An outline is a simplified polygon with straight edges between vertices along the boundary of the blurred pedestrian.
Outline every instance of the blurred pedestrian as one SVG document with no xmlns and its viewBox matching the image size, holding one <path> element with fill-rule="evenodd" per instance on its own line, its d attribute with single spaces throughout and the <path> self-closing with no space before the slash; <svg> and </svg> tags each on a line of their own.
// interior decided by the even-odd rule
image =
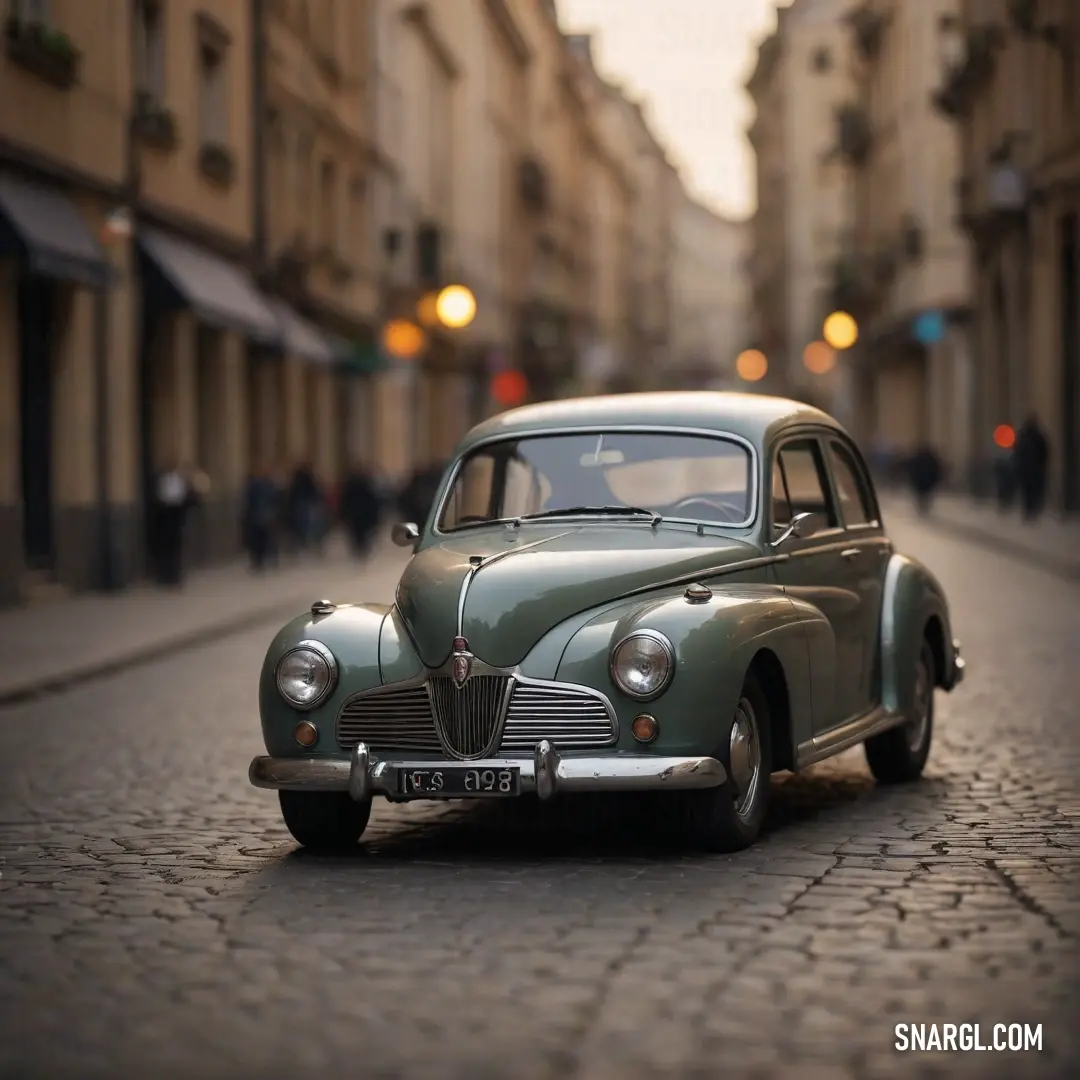
<svg viewBox="0 0 1080 1080">
<path fill-rule="evenodd" d="M 445 465 L 439 462 L 434 462 L 415 470 L 399 494 L 397 499 L 399 510 L 405 521 L 413 522 L 422 527 L 430 512 L 438 491 Z"/>
<path fill-rule="evenodd" d="M 382 509 L 381 500 L 374 481 L 362 463 L 356 462 L 351 467 L 342 486 L 339 507 L 340 518 L 345 527 L 354 551 L 357 555 L 364 555 L 369 551 L 373 537 L 378 527 Z"/>
<path fill-rule="evenodd" d="M 302 462 L 294 471 L 290 481 L 286 497 L 286 515 L 292 537 L 298 550 L 307 550 L 314 541 L 318 526 L 319 510 L 322 496 L 312 465 L 308 462 Z"/>
<path fill-rule="evenodd" d="M 267 564 L 276 565 L 278 556 L 277 527 L 280 520 L 281 491 L 272 472 L 266 465 L 255 469 L 249 478 L 245 489 L 241 528 L 244 546 L 248 553 L 252 569 L 258 572 L 264 570 Z"/>
<path fill-rule="evenodd" d="M 1010 451 L 995 447 L 992 466 L 995 496 L 999 512 L 1006 513 L 1011 509 L 1015 495 L 1017 484 L 1014 456 Z"/>
<path fill-rule="evenodd" d="M 155 478 L 153 508 L 154 524 L 153 529 L 156 578 L 161 585 L 177 587 L 183 583 L 185 529 L 190 510 L 201 501 L 199 487 L 205 486 L 200 482 L 197 487 L 193 482 L 192 471 L 182 467 L 177 456 L 172 455 Z M 205 478 L 200 474 L 197 479 L 201 481 Z"/>
<path fill-rule="evenodd" d="M 930 444 L 924 444 L 917 449 L 908 462 L 909 481 L 914 492 L 918 509 L 921 514 L 927 514 L 931 509 L 933 498 L 943 479 L 944 470 L 940 457 Z"/>
<path fill-rule="evenodd" d="M 1021 507 L 1024 520 L 1033 522 L 1040 516 L 1045 506 L 1048 469 L 1050 454 L 1049 442 L 1034 413 L 1029 415 L 1017 432 L 1013 453 L 1016 479 L 1021 499 Z"/>
</svg>

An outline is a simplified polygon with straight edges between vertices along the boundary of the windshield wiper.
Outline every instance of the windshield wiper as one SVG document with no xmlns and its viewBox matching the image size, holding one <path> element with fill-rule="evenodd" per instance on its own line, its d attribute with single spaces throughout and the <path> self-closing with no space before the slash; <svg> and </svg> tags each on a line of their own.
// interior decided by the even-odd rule
<svg viewBox="0 0 1080 1080">
<path fill-rule="evenodd" d="M 663 520 L 661 515 L 654 511 L 638 507 L 618 505 L 585 505 L 552 509 L 523 515 L 515 520 L 519 521 L 566 516 L 584 515 L 607 516 L 644 516 L 651 519 L 651 525 L 655 527 Z"/>
</svg>

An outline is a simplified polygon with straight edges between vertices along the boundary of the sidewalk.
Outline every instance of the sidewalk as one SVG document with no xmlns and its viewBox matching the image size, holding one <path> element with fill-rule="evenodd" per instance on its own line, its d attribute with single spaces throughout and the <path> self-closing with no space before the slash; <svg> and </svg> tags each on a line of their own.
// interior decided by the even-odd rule
<svg viewBox="0 0 1080 1080">
<path fill-rule="evenodd" d="M 338 537 L 332 539 L 323 558 L 308 556 L 256 577 L 242 561 L 192 573 L 181 590 L 169 591 L 144 583 L 117 594 L 91 593 L 39 605 L 0 611 L 0 706 L 57 689 L 264 622 L 298 615 L 317 599 L 389 602 L 408 554 L 383 537 L 364 562 L 351 557 Z"/>
<path fill-rule="evenodd" d="M 956 494 L 941 494 L 936 497 L 930 515 L 917 519 L 959 537 L 996 549 L 1070 579 L 1080 579 L 1080 518 L 1066 521 L 1047 514 L 1034 523 L 1024 523 L 1016 510 L 1001 514 L 994 503 Z M 882 492 L 882 501 L 886 519 L 895 514 L 915 520 L 918 516 L 910 496 L 895 492 Z"/>
</svg>

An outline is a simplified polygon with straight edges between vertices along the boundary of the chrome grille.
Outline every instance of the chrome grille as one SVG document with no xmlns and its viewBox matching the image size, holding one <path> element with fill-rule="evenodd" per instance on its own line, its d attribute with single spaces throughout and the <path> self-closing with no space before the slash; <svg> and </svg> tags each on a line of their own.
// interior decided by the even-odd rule
<svg viewBox="0 0 1080 1080">
<path fill-rule="evenodd" d="M 548 739 L 559 749 L 578 749 L 603 746 L 611 742 L 615 733 L 612 719 L 603 700 L 589 693 L 572 687 L 521 683 L 515 687 L 504 727 L 500 750 L 502 756 L 530 755 L 539 739 Z"/>
<path fill-rule="evenodd" d="M 422 684 L 361 695 L 346 702 L 339 715 L 337 733 L 339 746 L 348 751 L 358 742 L 364 741 L 372 751 L 416 751 L 441 753 L 442 749 L 433 720 L 427 690 Z"/>
<path fill-rule="evenodd" d="M 459 689 L 448 676 L 433 676 L 428 683 L 431 705 L 437 727 L 447 748 L 454 754 L 463 758 L 477 758 L 490 752 L 504 714 L 506 697 L 512 681 L 510 676 L 480 674 L 471 676 Z"/>
<path fill-rule="evenodd" d="M 451 750 L 465 758 L 487 753 L 506 709 L 498 755 L 514 757 L 531 756 L 536 743 L 545 738 L 561 749 L 585 749 L 609 745 L 614 739 L 615 727 L 604 700 L 586 691 L 558 684 L 515 683 L 507 710 L 506 706 L 507 676 L 473 675 L 459 691 L 446 676 L 433 676 L 428 685 L 418 684 L 366 692 L 346 701 L 338 717 L 337 736 L 340 748 L 347 751 L 362 740 L 374 753 L 401 752 L 444 753 L 435 717 Z"/>
</svg>

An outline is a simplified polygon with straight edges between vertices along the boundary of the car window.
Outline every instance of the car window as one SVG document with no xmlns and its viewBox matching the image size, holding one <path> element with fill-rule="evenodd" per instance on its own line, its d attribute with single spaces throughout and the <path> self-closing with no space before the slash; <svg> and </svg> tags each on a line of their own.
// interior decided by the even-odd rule
<svg viewBox="0 0 1080 1080">
<path fill-rule="evenodd" d="M 873 505 L 857 466 L 848 448 L 833 440 L 830 444 L 830 457 L 842 518 L 847 526 L 867 524 L 874 520 Z"/>
<path fill-rule="evenodd" d="M 821 515 L 829 527 L 837 527 L 838 518 L 830 496 L 819 448 L 816 440 L 809 439 L 790 442 L 782 446 L 775 463 L 773 477 L 773 524 L 784 528 L 795 515 L 808 512 Z M 777 498 L 778 484 L 781 496 Z"/>
</svg>

